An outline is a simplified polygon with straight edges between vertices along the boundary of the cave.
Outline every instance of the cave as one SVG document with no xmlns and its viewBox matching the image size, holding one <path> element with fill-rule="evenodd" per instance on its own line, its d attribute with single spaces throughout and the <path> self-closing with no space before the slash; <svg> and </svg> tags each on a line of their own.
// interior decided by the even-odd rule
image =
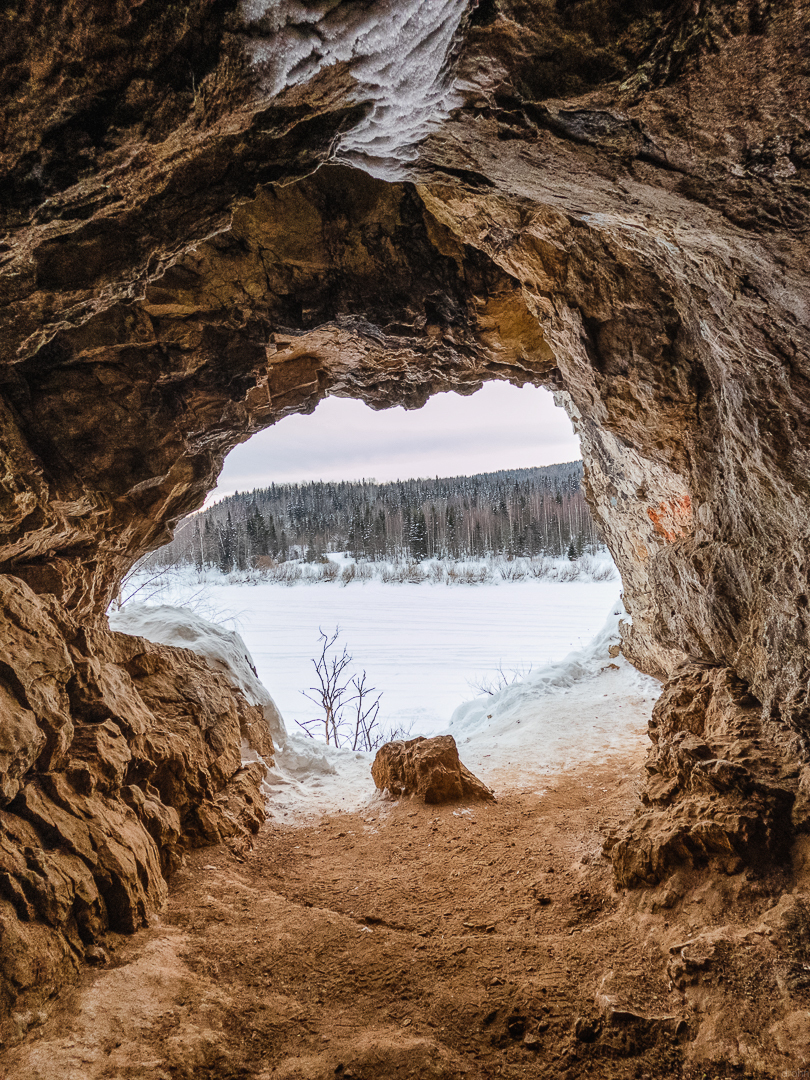
<svg viewBox="0 0 810 1080">
<path fill-rule="evenodd" d="M 108 931 L 133 933 L 161 904 L 185 848 L 249 834 L 261 824 L 260 768 L 240 769 L 239 737 L 272 756 L 268 719 L 192 653 L 110 633 L 104 614 L 124 574 L 206 498 L 231 447 L 291 413 L 309 413 L 326 394 L 355 397 L 375 408 L 418 408 L 437 391 L 473 392 L 491 378 L 552 388 L 581 437 L 587 500 L 622 575 L 627 612 L 622 651 L 640 670 L 665 681 L 651 728 L 653 747 L 639 814 L 607 844 L 618 891 L 660 890 L 679 867 L 704 875 L 773 877 L 768 903 L 791 903 L 794 938 L 807 944 L 810 698 L 810 354 L 807 232 L 810 221 L 810 7 L 805 0 L 574 0 L 492 0 L 395 5 L 383 0 L 268 4 L 230 1 L 67 3 L 12 3 L 3 9 L 3 91 L 2 392 L 0 834 L 0 1010 L 6 1042 L 20 1036 L 11 1017 L 54 998 Z M 740 1056 L 743 1068 L 805 1065 L 810 1012 L 788 993 L 761 1058 Z M 792 1051 L 783 1032 L 805 1029 Z"/>
</svg>

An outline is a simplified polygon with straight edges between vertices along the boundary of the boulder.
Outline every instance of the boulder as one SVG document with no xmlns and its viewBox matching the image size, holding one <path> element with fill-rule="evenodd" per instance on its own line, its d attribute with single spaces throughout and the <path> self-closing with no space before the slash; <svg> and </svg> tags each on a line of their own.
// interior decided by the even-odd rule
<svg viewBox="0 0 810 1080">
<path fill-rule="evenodd" d="M 459 801 L 482 800 L 494 801 L 494 794 L 460 762 L 454 738 L 450 734 L 429 739 L 421 736 L 407 741 L 393 741 L 382 746 L 378 751 L 372 767 L 372 775 L 378 789 L 389 792 L 393 796 L 416 796 L 429 804 Z"/>
</svg>

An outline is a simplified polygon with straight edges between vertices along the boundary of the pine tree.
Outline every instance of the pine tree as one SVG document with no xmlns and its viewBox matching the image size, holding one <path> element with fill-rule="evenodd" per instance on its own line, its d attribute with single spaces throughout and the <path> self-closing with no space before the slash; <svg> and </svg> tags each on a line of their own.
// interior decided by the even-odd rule
<svg viewBox="0 0 810 1080">
<path fill-rule="evenodd" d="M 424 512 L 420 508 L 414 516 L 411 522 L 410 531 L 410 552 L 412 557 L 416 560 L 420 560 L 426 558 L 428 554 L 427 529 Z"/>
</svg>

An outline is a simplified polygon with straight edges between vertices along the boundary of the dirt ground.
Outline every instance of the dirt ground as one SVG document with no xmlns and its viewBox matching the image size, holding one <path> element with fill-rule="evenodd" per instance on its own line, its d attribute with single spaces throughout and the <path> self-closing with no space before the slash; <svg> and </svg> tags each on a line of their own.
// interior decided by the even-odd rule
<svg viewBox="0 0 810 1080">
<path fill-rule="evenodd" d="M 553 779 L 545 792 L 515 791 L 492 805 L 430 807 L 411 801 L 380 803 L 369 813 L 335 815 L 297 827 L 267 824 L 244 860 L 225 847 L 195 851 L 174 879 L 168 907 L 149 929 L 114 942 L 108 965 L 87 970 L 81 985 L 48 1016 L 37 1017 L 24 1043 L 0 1058 L 2 1080 L 236 1080 L 346 1080 L 565 1077 L 681 1077 L 677 992 L 669 984 L 661 951 L 645 943 L 644 919 L 630 918 L 610 884 L 610 866 L 601 853 L 603 832 L 624 822 L 637 807 L 641 753 Z M 599 1013 L 596 995 L 608 985 L 611 995 L 619 990 L 647 1019 L 617 1014 L 613 1028 L 594 1039 L 592 1023 Z"/>
</svg>

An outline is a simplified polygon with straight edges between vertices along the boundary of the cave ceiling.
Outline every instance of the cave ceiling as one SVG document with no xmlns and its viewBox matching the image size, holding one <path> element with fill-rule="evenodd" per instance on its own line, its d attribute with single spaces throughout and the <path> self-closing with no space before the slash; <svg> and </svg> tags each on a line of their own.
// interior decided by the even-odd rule
<svg viewBox="0 0 810 1080">
<path fill-rule="evenodd" d="M 331 394 L 358 397 L 374 407 L 417 407 L 438 390 L 470 393 L 491 377 L 554 388 L 581 436 L 589 501 L 621 570 L 632 623 L 625 649 L 644 670 L 663 676 L 687 660 L 733 666 L 771 708 L 800 730 L 808 727 L 808 312 L 809 4 L 717 0 L 558 0 L 413 3 L 121 3 L 12 4 L 4 10 L 4 229 L 0 318 L 4 468 L 0 549 L 3 568 L 90 618 L 103 611 L 123 571 L 205 499 L 229 450 L 254 432 Z"/>
</svg>

